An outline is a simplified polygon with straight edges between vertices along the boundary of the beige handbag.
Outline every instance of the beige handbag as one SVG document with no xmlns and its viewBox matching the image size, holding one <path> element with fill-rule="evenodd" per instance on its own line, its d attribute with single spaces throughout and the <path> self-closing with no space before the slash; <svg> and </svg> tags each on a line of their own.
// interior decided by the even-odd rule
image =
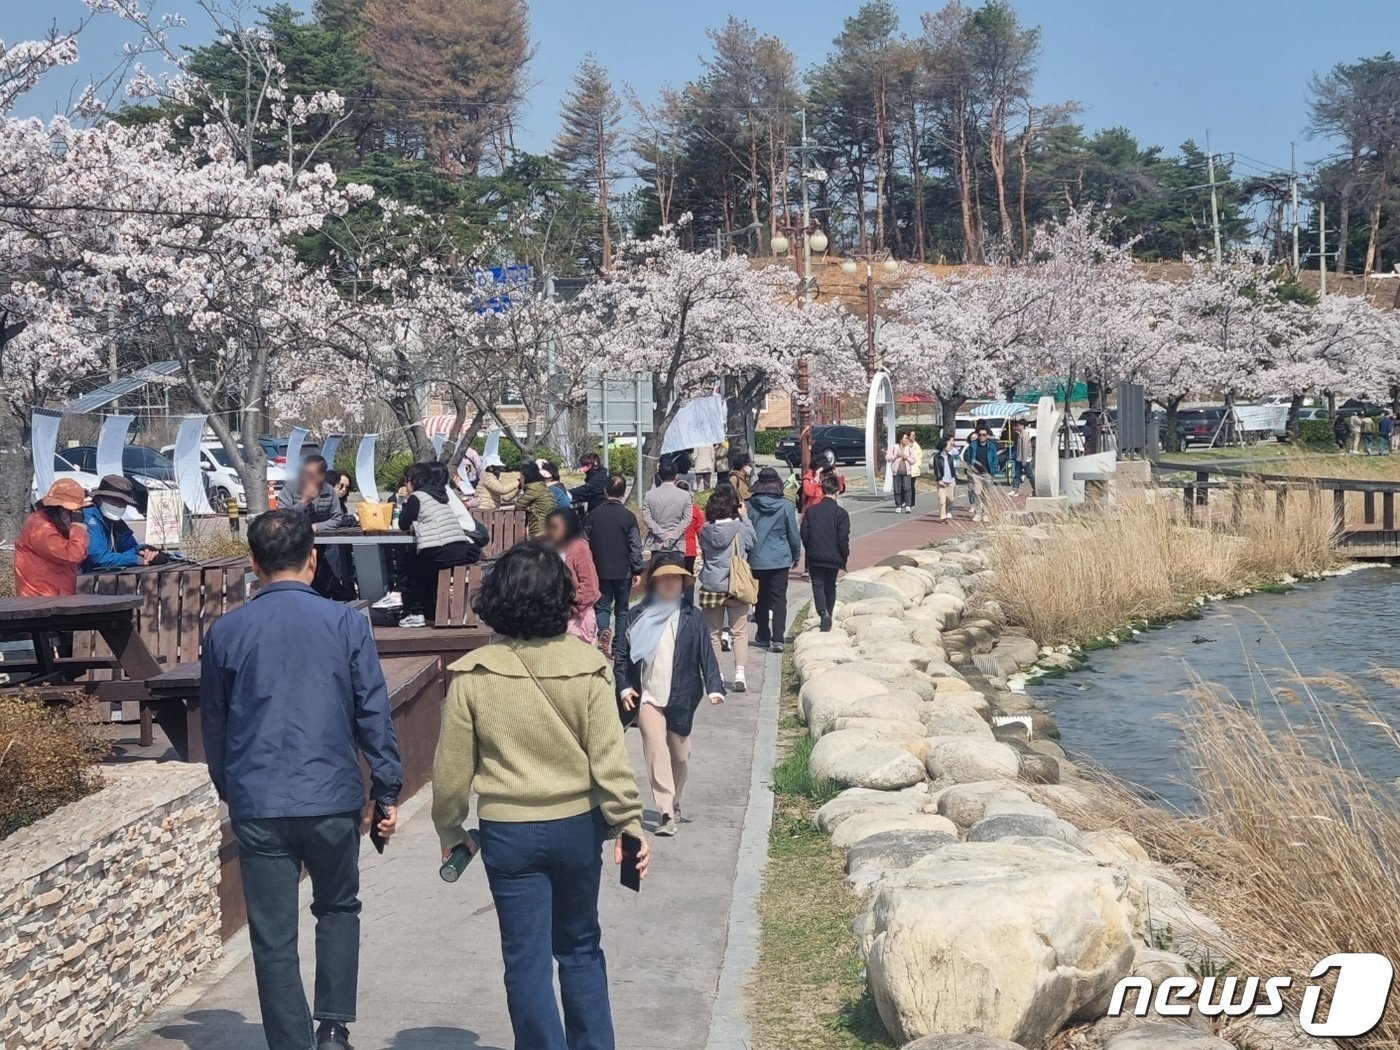
<svg viewBox="0 0 1400 1050">
<path fill-rule="evenodd" d="M 741 551 L 740 542 L 740 535 L 737 531 L 731 546 L 730 574 L 727 591 L 729 597 L 746 604 L 751 605 L 756 602 L 758 595 L 758 584 L 748 563 Z"/>
</svg>

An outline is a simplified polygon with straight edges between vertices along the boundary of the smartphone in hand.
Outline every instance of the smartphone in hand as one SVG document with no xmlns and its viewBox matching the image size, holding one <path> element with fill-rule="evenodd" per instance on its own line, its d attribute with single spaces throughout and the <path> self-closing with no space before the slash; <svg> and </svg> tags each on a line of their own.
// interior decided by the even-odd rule
<svg viewBox="0 0 1400 1050">
<path fill-rule="evenodd" d="M 641 847 L 641 840 L 635 836 L 624 833 L 621 838 L 623 857 L 620 869 L 620 879 L 621 885 L 638 893 L 641 888 L 641 877 L 638 865 L 639 855 Z"/>
<path fill-rule="evenodd" d="M 383 854 L 387 840 L 380 834 L 379 827 L 380 822 L 388 819 L 388 813 L 381 803 L 376 800 L 369 831 L 371 843 L 379 854 Z"/>
</svg>

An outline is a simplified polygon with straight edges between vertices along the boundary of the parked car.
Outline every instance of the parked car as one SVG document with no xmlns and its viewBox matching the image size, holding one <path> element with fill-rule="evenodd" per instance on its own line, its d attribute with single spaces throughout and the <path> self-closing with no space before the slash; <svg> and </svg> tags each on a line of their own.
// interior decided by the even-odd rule
<svg viewBox="0 0 1400 1050">
<path fill-rule="evenodd" d="M 1300 409 L 1299 416 L 1300 421 L 1328 421 L 1331 417 L 1328 411 L 1325 407 L 1304 407 Z"/>
<path fill-rule="evenodd" d="M 237 472 L 230 463 L 227 452 L 220 442 L 203 442 L 200 447 L 200 466 L 206 480 L 206 489 L 211 506 L 215 513 L 224 513 L 227 509 L 229 499 L 234 499 L 240 508 L 246 508 L 247 502 L 245 490 Z M 285 468 L 271 461 L 267 468 L 267 478 L 270 485 L 278 486 L 286 479 Z M 173 454 L 173 446 L 167 446 L 161 450 L 165 455 Z"/>
<path fill-rule="evenodd" d="M 286 467 L 286 454 L 289 443 L 287 439 L 264 435 L 257 439 L 270 463 L 279 467 Z M 318 443 L 310 442 L 304 442 L 300 448 L 300 457 L 304 459 L 312 455 L 320 455 L 321 447 Z"/>
<path fill-rule="evenodd" d="M 844 425 L 820 425 L 811 427 L 810 444 L 811 454 L 814 459 L 830 452 L 836 463 L 849 465 L 863 463 L 865 459 L 865 431 L 861 428 Z M 796 469 L 801 463 L 801 445 L 799 433 L 791 433 L 776 444 L 775 454 L 791 468 Z"/>
<path fill-rule="evenodd" d="M 139 480 L 151 487 L 150 481 L 174 482 L 175 478 L 173 464 L 167 456 L 148 446 L 129 444 L 122 449 L 122 470 L 124 475 L 135 480 Z M 79 470 L 96 474 L 97 446 L 85 445 L 63 449 L 60 454 Z"/>
<path fill-rule="evenodd" d="M 1216 407 L 1179 410 L 1176 415 L 1176 423 L 1182 448 L 1198 445 L 1213 446 L 1223 437 L 1224 406 Z"/>
</svg>

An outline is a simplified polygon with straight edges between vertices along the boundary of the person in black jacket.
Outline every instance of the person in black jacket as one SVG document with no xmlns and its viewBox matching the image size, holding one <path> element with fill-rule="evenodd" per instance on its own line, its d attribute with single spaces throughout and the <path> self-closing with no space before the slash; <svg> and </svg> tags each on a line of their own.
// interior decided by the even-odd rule
<svg viewBox="0 0 1400 1050">
<path fill-rule="evenodd" d="M 717 705 L 724 701 L 725 689 L 704 617 L 683 594 L 693 578 L 676 554 L 655 555 L 648 572 L 646 596 L 633 612 L 627 631 L 618 633 L 614 646 L 614 674 L 623 715 L 634 713 L 641 733 L 645 762 L 659 818 L 654 833 L 662 837 L 674 835 L 681 820 L 680 799 L 687 780 L 691 733 L 695 714 L 704 698 Z"/>
<path fill-rule="evenodd" d="M 602 465 L 600 457 L 595 453 L 587 453 L 581 458 L 580 465 L 585 473 L 584 483 L 569 490 L 575 508 L 583 514 L 590 513 L 605 502 L 608 472 Z"/>
<path fill-rule="evenodd" d="M 814 607 L 820 619 L 820 630 L 831 631 L 838 571 L 845 570 L 849 556 L 850 518 L 848 512 L 836 500 L 841 483 L 834 475 L 828 474 L 822 480 L 822 499 L 807 509 L 802 518 L 801 535 L 812 585 Z"/>
<path fill-rule="evenodd" d="M 642 543 L 636 515 L 623 504 L 627 483 L 623 475 L 613 474 L 605 482 L 605 502 L 587 516 L 586 526 L 601 594 L 595 606 L 599 645 L 603 652 L 610 655 L 613 637 L 627 632 L 630 594 L 642 571 Z"/>
</svg>

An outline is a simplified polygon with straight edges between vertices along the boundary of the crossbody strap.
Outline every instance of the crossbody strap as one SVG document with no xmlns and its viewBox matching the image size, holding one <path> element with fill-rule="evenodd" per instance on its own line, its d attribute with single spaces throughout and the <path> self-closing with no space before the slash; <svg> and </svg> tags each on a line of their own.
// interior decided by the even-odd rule
<svg viewBox="0 0 1400 1050">
<path fill-rule="evenodd" d="M 545 688 L 539 678 L 515 648 L 511 646 L 511 650 L 516 656 L 548 703 L 553 712 L 566 729 L 586 758 L 588 757 L 587 750 L 574 728 L 564 716 L 552 695 Z"/>
</svg>

